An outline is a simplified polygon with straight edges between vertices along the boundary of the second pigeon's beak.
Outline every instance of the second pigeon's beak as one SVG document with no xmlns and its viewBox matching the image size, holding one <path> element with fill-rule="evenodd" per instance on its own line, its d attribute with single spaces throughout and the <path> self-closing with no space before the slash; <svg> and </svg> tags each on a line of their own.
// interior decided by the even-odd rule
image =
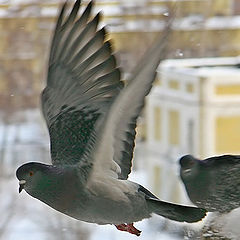
<svg viewBox="0 0 240 240">
<path fill-rule="evenodd" d="M 23 190 L 26 182 L 26 180 L 20 180 L 19 183 L 19 193 Z"/>
</svg>

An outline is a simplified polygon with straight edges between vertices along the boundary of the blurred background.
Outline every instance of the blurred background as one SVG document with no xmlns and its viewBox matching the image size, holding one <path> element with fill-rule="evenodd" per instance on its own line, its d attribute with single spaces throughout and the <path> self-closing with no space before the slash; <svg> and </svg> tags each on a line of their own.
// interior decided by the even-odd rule
<svg viewBox="0 0 240 240">
<path fill-rule="evenodd" d="M 103 11 L 104 17 L 101 23 L 107 26 L 116 56 L 123 73 L 123 79 L 127 80 L 132 69 L 148 47 L 152 44 L 154 37 L 162 31 L 174 4 L 176 8 L 176 16 L 167 54 L 167 59 L 160 64 L 156 81 L 153 90 L 147 99 L 145 108 L 139 120 L 133 172 L 131 178 L 147 187 L 162 199 L 173 202 L 191 205 L 179 178 L 178 159 L 184 154 L 192 154 L 200 158 L 227 153 L 240 154 L 240 57 L 240 0 L 95 0 L 94 12 Z M 100 226 L 80 222 L 58 213 L 25 193 L 18 195 L 18 182 L 15 177 L 16 168 L 26 162 L 33 161 L 50 162 L 48 133 L 40 111 L 39 95 L 45 84 L 49 47 L 59 7 L 63 1 L 51 0 L 0 0 L 0 213 L 0 239 L 17 240 L 30 238 L 42 240 L 47 239 L 69 239 L 104 240 L 134 239 L 135 236 L 117 231 L 114 226 Z M 211 213 L 203 222 L 192 224 L 178 223 L 156 216 L 135 225 L 143 231 L 141 239 L 221 239 L 240 239 L 240 230 L 236 224 L 240 219 L 240 215 L 238 209 L 216 220 L 214 225 L 211 224 Z M 89 1 L 82 1 L 85 6 Z"/>
</svg>

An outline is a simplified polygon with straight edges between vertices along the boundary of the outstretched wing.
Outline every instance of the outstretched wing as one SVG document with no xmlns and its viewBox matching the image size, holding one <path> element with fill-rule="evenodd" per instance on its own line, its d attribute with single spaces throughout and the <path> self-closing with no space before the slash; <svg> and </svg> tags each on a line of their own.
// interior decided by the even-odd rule
<svg viewBox="0 0 240 240">
<path fill-rule="evenodd" d="M 51 46 L 48 70 L 47 86 L 42 93 L 42 109 L 49 131 L 51 143 L 51 154 L 53 164 L 74 164 L 81 160 L 82 156 L 88 152 L 88 144 L 93 142 L 93 132 L 97 134 L 98 130 L 96 124 L 100 117 L 105 115 L 113 101 L 123 86 L 123 84 L 120 80 L 120 72 L 116 65 L 115 57 L 112 54 L 110 43 L 104 39 L 106 34 L 104 28 L 97 30 L 100 14 L 91 19 L 90 15 L 93 3 L 90 2 L 79 18 L 77 17 L 81 2 L 77 0 L 74 5 L 71 12 L 68 17 L 64 20 L 64 15 L 66 8 L 66 2 L 62 8 L 58 18 Z"/>
<path fill-rule="evenodd" d="M 202 161 L 200 161 L 203 165 L 214 168 L 221 166 L 221 167 L 226 168 L 230 167 L 230 168 L 240 164 L 240 156 L 236 155 L 222 155 L 220 156 L 216 156 L 208 158 Z"/>
<path fill-rule="evenodd" d="M 114 175 L 121 179 L 126 179 L 131 170 L 131 162 L 134 145 L 136 121 L 144 105 L 145 96 L 149 93 L 156 74 L 156 70 L 162 58 L 164 58 L 165 54 L 167 39 L 170 32 L 170 24 L 168 24 L 162 36 L 149 50 L 145 55 L 133 73 L 131 79 L 126 87 L 120 93 L 112 105 L 106 122 L 105 127 L 99 140 L 97 149 L 93 158 L 95 159 L 94 166 L 94 170 L 91 176 L 100 176 L 103 174 L 109 174 Z M 120 169 L 116 166 L 120 166 Z"/>
</svg>

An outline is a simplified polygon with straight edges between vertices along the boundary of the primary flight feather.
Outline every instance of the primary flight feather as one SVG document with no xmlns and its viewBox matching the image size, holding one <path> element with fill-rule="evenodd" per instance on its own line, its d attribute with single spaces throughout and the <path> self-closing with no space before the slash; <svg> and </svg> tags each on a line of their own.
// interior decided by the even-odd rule
<svg viewBox="0 0 240 240">
<path fill-rule="evenodd" d="M 106 32 L 104 28 L 98 30 L 100 14 L 91 19 L 92 0 L 87 6 L 79 18 L 77 15 L 82 1 L 77 0 L 74 5 L 69 15 L 65 19 L 66 2 L 62 7 L 55 29 L 50 52 L 47 81 L 47 85 L 42 93 L 42 111 L 48 127 L 50 136 L 52 165 L 33 162 L 25 164 L 18 168 L 16 173 L 20 185 L 19 192 L 23 189 L 32 196 L 42 201 L 53 208 L 76 219 L 99 224 L 114 224 L 119 229 L 139 236 L 141 232 L 133 226 L 133 222 L 150 217 L 153 212 L 176 221 L 196 222 L 202 219 L 207 212 L 203 209 L 179 205 L 161 201 L 155 196 L 139 184 L 126 180 L 131 170 L 136 130 L 136 121 L 144 105 L 144 99 L 151 89 L 156 73 L 156 69 L 164 55 L 165 47 L 169 33 L 169 24 L 161 37 L 149 50 L 134 70 L 126 87 L 121 80 L 121 75 L 113 55 L 110 42 L 105 40 Z"/>
</svg>

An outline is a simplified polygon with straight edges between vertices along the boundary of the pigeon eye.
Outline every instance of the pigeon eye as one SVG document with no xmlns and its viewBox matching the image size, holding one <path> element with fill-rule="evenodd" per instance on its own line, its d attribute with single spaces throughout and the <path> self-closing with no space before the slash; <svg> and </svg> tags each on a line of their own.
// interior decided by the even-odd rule
<svg viewBox="0 0 240 240">
<path fill-rule="evenodd" d="M 190 161 L 187 166 L 188 168 L 192 168 L 193 167 L 195 163 L 192 161 Z"/>
<path fill-rule="evenodd" d="M 33 176 L 34 174 L 33 170 L 32 172 L 31 170 L 29 173 L 30 176 Z"/>
</svg>

